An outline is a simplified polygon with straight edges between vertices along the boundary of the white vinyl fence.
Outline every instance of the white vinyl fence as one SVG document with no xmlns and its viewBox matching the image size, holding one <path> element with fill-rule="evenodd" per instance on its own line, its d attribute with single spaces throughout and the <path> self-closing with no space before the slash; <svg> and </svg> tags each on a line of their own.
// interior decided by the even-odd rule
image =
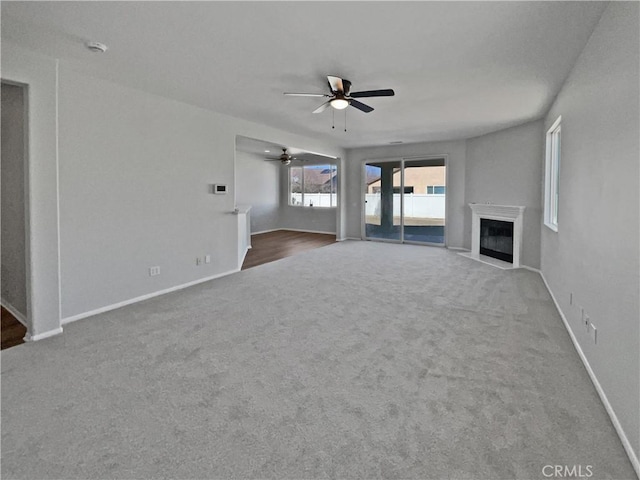
<svg viewBox="0 0 640 480">
<path fill-rule="evenodd" d="M 325 207 L 337 207 L 337 194 L 323 193 L 304 193 L 304 206 Z M 302 193 L 291 193 L 291 205 L 303 205 Z"/>
<path fill-rule="evenodd" d="M 404 211 L 405 217 L 422 218 L 445 218 L 445 209 L 446 195 L 432 194 L 434 195 L 420 194 L 406 194 L 404 197 Z M 318 207 L 335 207 L 337 203 L 337 195 L 326 193 L 308 193 L 304 195 L 304 205 Z M 366 216 L 379 216 L 381 213 L 381 201 L 380 194 L 366 194 Z M 302 193 L 291 193 L 291 205 L 302 205 Z M 394 194 L 394 216 L 400 216 L 400 194 Z"/>
<path fill-rule="evenodd" d="M 446 195 L 442 195 L 436 194 L 432 195 L 422 194 L 404 194 L 404 213 L 405 217 L 421 218 L 445 218 L 445 209 Z M 380 194 L 366 194 L 365 212 L 366 216 L 381 216 L 381 199 Z M 393 194 L 394 211 L 393 216 L 400 216 L 400 194 Z"/>
</svg>

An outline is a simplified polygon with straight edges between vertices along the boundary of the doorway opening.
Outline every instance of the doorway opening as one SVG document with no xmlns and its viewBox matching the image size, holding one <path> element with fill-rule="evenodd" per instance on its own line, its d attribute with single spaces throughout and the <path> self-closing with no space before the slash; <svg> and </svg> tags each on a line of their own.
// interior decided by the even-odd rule
<svg viewBox="0 0 640 480">
<path fill-rule="evenodd" d="M 1 150 L 1 213 L 1 270 L 2 338 L 2 348 L 19 344 L 26 334 L 29 305 L 28 284 L 28 252 L 27 159 L 27 86 L 4 81 L 0 83 L 1 103 L 0 134 L 2 139 Z"/>
<path fill-rule="evenodd" d="M 370 161 L 364 163 L 364 204 L 363 235 L 365 239 L 408 243 L 414 243 L 445 246 L 446 212 L 446 156 L 424 158 L 392 160 Z"/>
</svg>

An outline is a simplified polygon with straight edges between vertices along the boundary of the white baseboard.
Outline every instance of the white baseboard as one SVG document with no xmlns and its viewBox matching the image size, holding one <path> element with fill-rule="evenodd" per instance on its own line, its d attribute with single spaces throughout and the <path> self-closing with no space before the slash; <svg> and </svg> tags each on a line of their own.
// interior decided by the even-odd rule
<svg viewBox="0 0 640 480">
<path fill-rule="evenodd" d="M 539 274 L 542 275 L 541 271 L 539 269 L 532 267 L 524 265 L 521 265 L 520 268 L 528 270 Z M 547 288 L 548 290 L 548 287 Z"/>
<path fill-rule="evenodd" d="M 347 237 L 343 240 L 351 240 L 362 241 L 362 238 L 358 237 Z"/>
<path fill-rule="evenodd" d="M 41 333 L 34 335 L 28 333 L 24 338 L 25 342 L 32 342 L 41 340 L 63 333 L 63 327 L 58 327 L 58 328 Z"/>
<path fill-rule="evenodd" d="M 590 378 L 604 406 L 620 439 L 632 465 L 638 478 L 640 478 L 640 464 L 638 457 L 633 449 L 623 428 L 618 419 L 616 414 L 587 359 L 562 310 L 549 285 L 543 273 L 538 271 L 552 299 L 576 350 L 587 371 Z"/>
<path fill-rule="evenodd" d="M 278 230 L 280 230 L 297 232 L 312 233 L 325 234 L 332 235 L 336 235 L 336 231 L 332 231 L 334 232 L 328 231 L 311 230 L 305 229 L 283 228 L 282 228 Z"/>
<path fill-rule="evenodd" d="M 282 230 L 281 228 L 276 228 L 274 229 L 263 230 L 261 231 L 255 232 L 251 232 L 251 235 L 256 235 L 273 232 L 275 231 Z"/>
<path fill-rule="evenodd" d="M 83 313 L 61 319 L 61 324 L 63 325 L 92 316 L 119 308 L 155 297 L 190 287 L 202 283 L 229 275 L 240 271 L 240 269 L 236 269 L 196 280 L 183 284 L 154 292 L 120 302 Z"/>
<path fill-rule="evenodd" d="M 9 302 L 4 298 L 0 298 L 0 304 L 8 311 L 24 326 L 28 328 L 26 316 L 20 312 Z"/>
<path fill-rule="evenodd" d="M 275 229 L 265 230 L 257 232 L 252 232 L 251 235 L 256 235 L 278 231 L 289 231 L 309 233 L 314 233 L 325 234 L 336 235 L 336 232 L 323 231 L 303 229 L 287 228 L 277 228 Z"/>
<path fill-rule="evenodd" d="M 449 250 L 466 252 L 470 252 L 470 250 L 462 247 L 445 246 Z"/>
</svg>

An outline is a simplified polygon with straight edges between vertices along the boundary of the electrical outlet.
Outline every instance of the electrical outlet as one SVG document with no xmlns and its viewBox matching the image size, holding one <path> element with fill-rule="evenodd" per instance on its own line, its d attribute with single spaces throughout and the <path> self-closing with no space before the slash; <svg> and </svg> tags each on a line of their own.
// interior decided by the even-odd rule
<svg viewBox="0 0 640 480">
<path fill-rule="evenodd" d="M 597 330 L 595 326 L 591 322 L 590 325 L 590 335 L 594 342 L 594 344 L 597 344 Z"/>
<path fill-rule="evenodd" d="M 149 276 L 156 276 L 160 274 L 160 267 L 158 266 L 154 266 L 149 268 Z"/>
<path fill-rule="evenodd" d="M 207 254 L 208 255 L 205 255 L 204 259 L 204 263 L 207 264 L 211 263 L 211 255 Z"/>
</svg>

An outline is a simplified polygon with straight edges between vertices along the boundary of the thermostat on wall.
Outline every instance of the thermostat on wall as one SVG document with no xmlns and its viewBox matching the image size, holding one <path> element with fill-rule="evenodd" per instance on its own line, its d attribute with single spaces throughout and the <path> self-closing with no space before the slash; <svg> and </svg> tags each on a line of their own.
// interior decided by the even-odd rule
<svg viewBox="0 0 640 480">
<path fill-rule="evenodd" d="M 223 184 L 214 184 L 213 187 L 213 193 L 222 195 L 227 193 L 227 186 Z"/>
</svg>

